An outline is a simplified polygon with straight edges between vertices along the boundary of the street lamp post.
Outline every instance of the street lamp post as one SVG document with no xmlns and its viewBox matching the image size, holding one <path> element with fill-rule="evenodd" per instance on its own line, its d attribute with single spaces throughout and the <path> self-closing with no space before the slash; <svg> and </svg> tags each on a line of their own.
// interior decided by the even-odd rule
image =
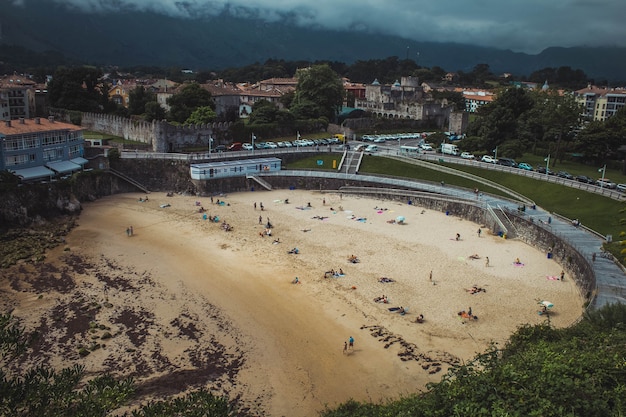
<svg viewBox="0 0 626 417">
<path fill-rule="evenodd" d="M 543 160 L 546 161 L 546 177 L 547 177 L 549 172 L 549 168 L 550 154 Z"/>
<path fill-rule="evenodd" d="M 498 146 L 496 146 L 496 147 L 493 152 L 494 152 L 494 158 L 497 164 L 497 156 L 498 150 Z"/>
<path fill-rule="evenodd" d="M 601 183 L 600 182 L 600 187 L 603 188 L 605 176 L 606 167 L 606 163 L 603 167 L 598 170 L 598 172 L 602 172 Z"/>
</svg>

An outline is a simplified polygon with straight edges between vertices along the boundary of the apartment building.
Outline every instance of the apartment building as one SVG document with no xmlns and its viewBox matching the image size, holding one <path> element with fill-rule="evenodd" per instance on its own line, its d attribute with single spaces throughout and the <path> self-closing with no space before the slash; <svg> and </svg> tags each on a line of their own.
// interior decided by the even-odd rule
<svg viewBox="0 0 626 417">
<path fill-rule="evenodd" d="M 84 152 L 84 140 L 81 126 L 55 121 L 53 117 L 45 118 L 6 120 L 0 123 L 0 170 L 8 170 L 21 178 L 25 181 L 43 179 L 49 179 L 62 175 L 81 170 L 88 161 L 83 158 Z"/>
<path fill-rule="evenodd" d="M 589 85 L 585 88 L 574 92 L 575 96 L 577 102 L 583 105 L 584 109 L 584 115 L 595 121 L 605 121 L 626 105 L 626 88 L 603 88 L 591 85 Z"/>
<path fill-rule="evenodd" d="M 465 111 L 469 113 L 474 113 L 481 107 L 494 101 L 496 96 L 493 92 L 484 90 L 474 89 L 457 89 L 463 94 L 465 105 Z"/>
<path fill-rule="evenodd" d="M 23 76 L 18 75 L 0 77 L 0 120 L 14 120 L 22 118 L 28 118 L 33 116 L 35 112 L 35 82 Z"/>
</svg>

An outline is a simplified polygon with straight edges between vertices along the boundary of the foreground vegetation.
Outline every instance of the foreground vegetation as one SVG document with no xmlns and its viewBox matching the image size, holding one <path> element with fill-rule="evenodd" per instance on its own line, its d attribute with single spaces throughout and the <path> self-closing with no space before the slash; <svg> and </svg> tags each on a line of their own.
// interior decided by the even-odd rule
<svg viewBox="0 0 626 417">
<path fill-rule="evenodd" d="M 320 414 L 325 417 L 361 417 L 412 416 L 416 417 L 479 416 L 572 416 L 599 417 L 624 415 L 626 409 L 626 305 L 618 304 L 587 312 L 580 322 L 568 329 L 554 329 L 548 323 L 521 327 L 503 347 L 494 345 L 467 363 L 453 368 L 437 383 L 429 384 L 428 391 L 380 404 L 362 403 L 351 400 L 333 409 L 327 409 Z M 23 355 L 34 335 L 27 332 L 12 315 L 4 314 L 0 316 L 0 349 L 2 353 L 0 376 L 0 414 L 7 416 L 100 416 L 109 415 L 137 398 L 133 379 L 117 380 L 108 374 L 87 379 L 83 367 L 77 366 L 57 371 L 45 366 L 16 370 L 11 364 Z M 153 401 L 129 412 L 115 414 L 131 417 L 182 416 L 224 417 L 246 415 L 237 410 L 228 399 L 215 396 L 203 389 L 178 398 Z"/>
<path fill-rule="evenodd" d="M 495 345 L 468 363 L 454 368 L 437 383 L 429 385 L 427 392 L 382 404 L 361 403 L 349 401 L 333 410 L 326 410 L 322 415 L 326 417 L 376 417 L 407 416 L 418 417 L 479 416 L 542 416 L 580 416 L 591 417 L 622 416 L 626 410 L 626 305 L 609 305 L 601 310 L 588 312 L 580 323 L 566 329 L 554 329 L 547 324 L 521 327 L 501 349 Z"/>
</svg>

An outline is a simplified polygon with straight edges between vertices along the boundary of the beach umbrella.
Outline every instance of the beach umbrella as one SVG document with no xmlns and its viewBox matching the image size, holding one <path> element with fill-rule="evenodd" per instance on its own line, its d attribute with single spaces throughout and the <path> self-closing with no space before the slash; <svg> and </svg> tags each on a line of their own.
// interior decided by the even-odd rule
<svg viewBox="0 0 626 417">
<path fill-rule="evenodd" d="M 400 223 L 404 222 L 405 221 L 405 217 L 403 216 L 398 216 L 397 218 L 396 216 L 396 221 Z"/>
<path fill-rule="evenodd" d="M 544 300 L 540 302 L 541 305 L 547 307 L 545 308 L 551 309 L 553 307 L 553 303 Z"/>
</svg>

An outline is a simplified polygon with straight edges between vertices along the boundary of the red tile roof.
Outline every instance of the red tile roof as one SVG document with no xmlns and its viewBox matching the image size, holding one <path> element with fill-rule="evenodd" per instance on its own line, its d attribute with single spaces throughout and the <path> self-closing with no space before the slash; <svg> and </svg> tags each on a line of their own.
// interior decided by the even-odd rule
<svg viewBox="0 0 626 417">
<path fill-rule="evenodd" d="M 29 133 L 42 132 L 58 130 L 63 130 L 78 131 L 83 130 L 80 126 L 52 120 L 45 118 L 40 118 L 38 124 L 35 119 L 24 119 L 22 124 L 20 120 L 11 120 L 8 127 L 7 125 L 7 121 L 0 121 L 0 134 L 7 136 Z"/>
</svg>

